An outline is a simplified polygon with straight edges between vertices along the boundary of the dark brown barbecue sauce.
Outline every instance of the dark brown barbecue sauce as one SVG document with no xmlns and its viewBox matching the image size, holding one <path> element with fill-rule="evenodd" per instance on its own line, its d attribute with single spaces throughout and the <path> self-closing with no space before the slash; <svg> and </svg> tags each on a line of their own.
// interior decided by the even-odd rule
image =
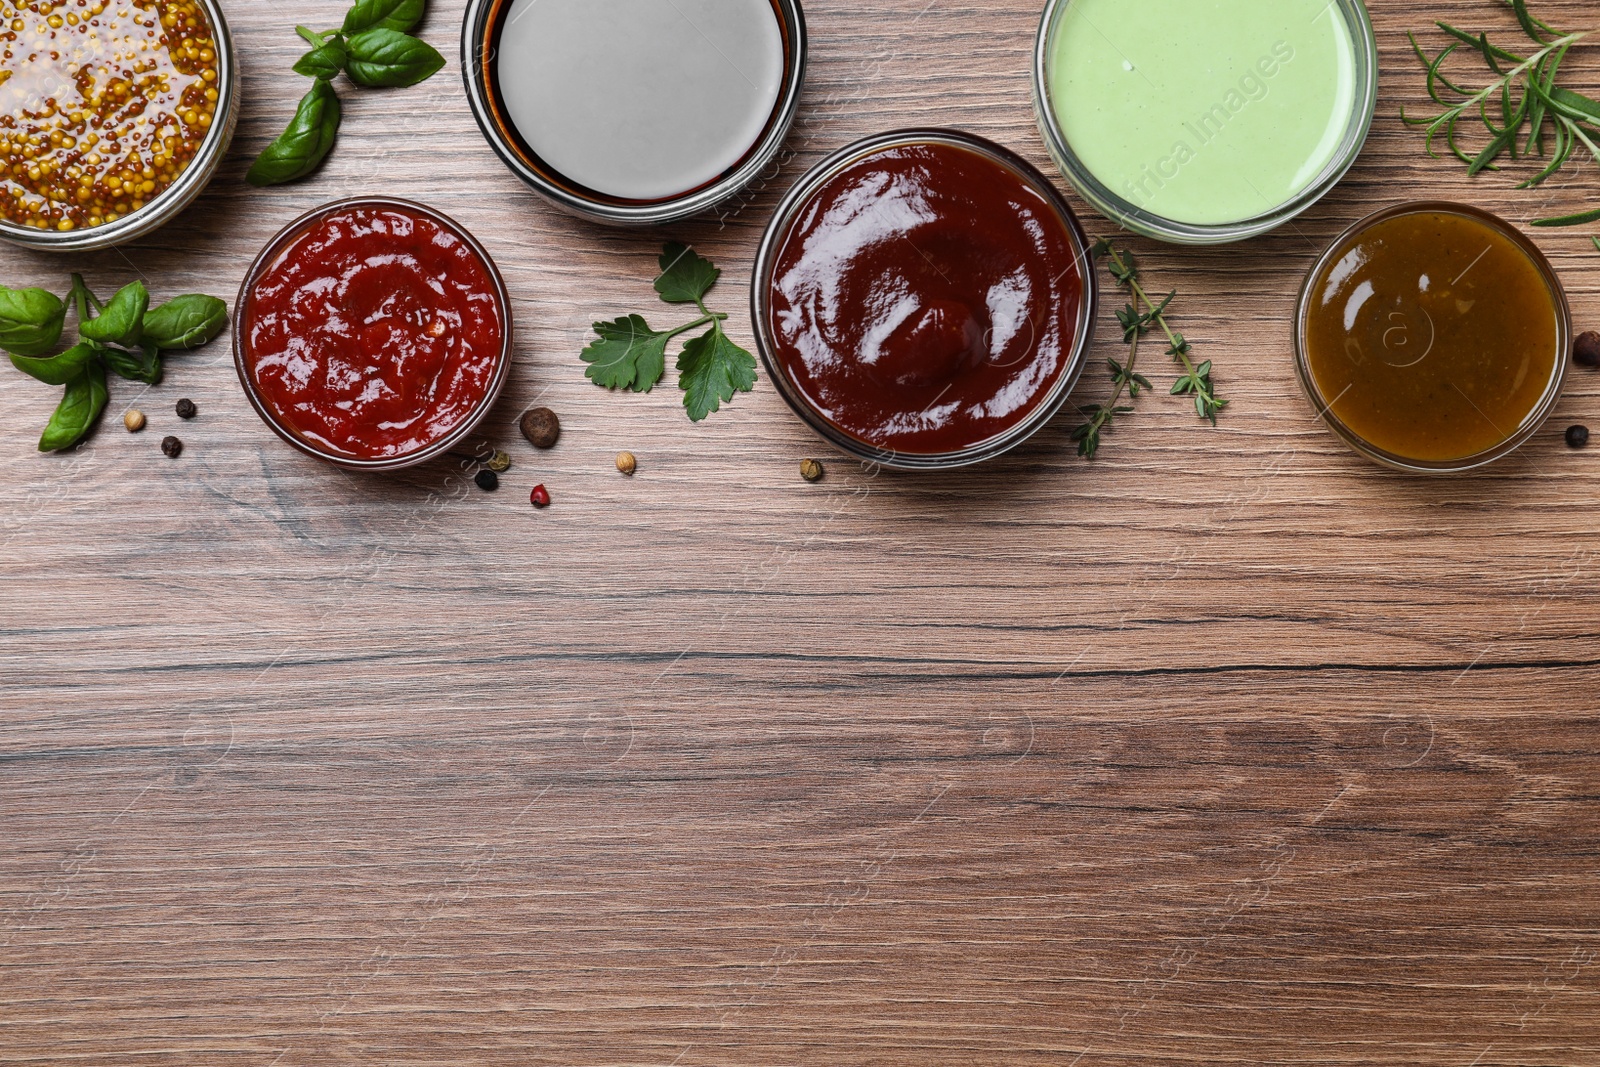
<svg viewBox="0 0 1600 1067">
<path fill-rule="evenodd" d="M 1002 437 L 1058 396 L 1064 377 L 1077 374 L 1079 322 L 1083 320 L 1082 240 L 1068 211 L 1045 185 L 984 151 L 932 141 L 888 146 L 853 162 L 825 180 L 793 214 L 793 224 L 777 243 L 766 328 L 777 366 L 802 400 L 842 433 L 874 448 L 928 456 L 956 454 Z"/>
</svg>

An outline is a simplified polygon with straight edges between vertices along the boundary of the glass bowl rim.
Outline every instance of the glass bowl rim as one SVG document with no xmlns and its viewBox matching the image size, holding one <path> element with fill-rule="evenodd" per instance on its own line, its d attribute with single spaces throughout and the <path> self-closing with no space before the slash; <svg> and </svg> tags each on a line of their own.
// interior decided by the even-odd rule
<svg viewBox="0 0 1600 1067">
<path fill-rule="evenodd" d="M 19 225 L 0 218 L 0 241 L 37 251 L 62 253 L 97 251 L 128 243 L 161 228 L 186 209 L 214 178 L 233 140 L 240 109 L 240 74 L 235 44 L 219 0 L 195 0 L 204 8 L 217 44 L 218 86 L 219 97 L 212 124 L 194 157 L 177 179 L 151 202 L 111 223 L 80 230 L 44 230 Z"/>
<path fill-rule="evenodd" d="M 304 454 L 347 470 L 380 472 L 415 467 L 446 454 L 475 432 L 497 403 L 509 379 L 514 353 L 513 309 L 502 274 L 487 250 L 465 227 L 441 211 L 416 201 L 386 196 L 351 196 L 324 204 L 300 215 L 275 234 L 254 260 L 241 285 L 234 310 L 233 349 L 235 368 L 250 404 L 261 418 L 280 438 Z M 245 328 L 251 293 L 261 276 L 291 242 L 324 218 L 343 211 L 361 207 L 389 208 L 419 214 L 445 227 L 466 242 L 487 269 L 504 322 L 504 335 L 494 374 L 484 396 L 468 417 L 448 434 L 422 448 L 404 455 L 371 460 L 334 452 L 310 442 L 285 423 L 260 395 L 249 369 Z"/>
<path fill-rule="evenodd" d="M 1297 295 L 1294 344 L 1296 372 L 1302 391 L 1324 425 L 1356 452 L 1383 466 L 1408 473 L 1424 475 L 1467 474 L 1507 457 L 1525 445 L 1548 421 L 1563 396 L 1569 369 L 1568 353 L 1572 344 L 1573 324 L 1569 300 L 1557 273 L 1540 248 L 1509 221 L 1475 206 L 1444 200 L 1421 200 L 1398 203 L 1372 213 L 1349 226 L 1330 242 L 1308 271 Z M 1557 318 L 1556 363 L 1544 395 L 1516 431 L 1499 444 L 1475 454 L 1451 461 L 1424 461 L 1392 453 L 1366 441 L 1333 413 L 1309 365 L 1308 322 L 1314 287 L 1338 251 L 1353 238 L 1376 225 L 1406 215 L 1429 213 L 1455 214 L 1483 223 L 1508 238 L 1527 255 L 1546 283 Z"/>
<path fill-rule="evenodd" d="M 1253 218 L 1218 224 L 1192 224 L 1169 219 L 1138 207 L 1105 186 L 1079 159 L 1050 104 L 1049 71 L 1054 26 L 1076 0 L 1047 0 L 1036 37 L 1032 75 L 1033 100 L 1038 128 L 1051 156 L 1072 188 L 1107 219 L 1133 233 L 1169 243 L 1187 245 L 1228 244 L 1264 234 L 1285 225 L 1318 203 L 1342 181 L 1360 156 L 1376 117 L 1380 74 L 1378 46 L 1370 15 L 1362 0 L 1332 0 L 1344 16 L 1352 32 L 1358 79 L 1352 114 L 1339 149 L 1316 180 L 1291 199 Z"/>
<path fill-rule="evenodd" d="M 758 179 L 778 157 L 798 115 L 809 57 L 809 37 L 801 0 L 769 0 L 779 14 L 784 33 L 787 67 L 782 87 L 764 133 L 735 167 L 710 183 L 675 197 L 657 201 L 638 202 L 585 195 L 575 187 L 559 184 L 526 163 L 519 151 L 509 142 L 493 118 L 484 62 L 489 17 L 506 0 L 469 0 L 464 11 L 461 47 L 462 70 L 470 112 L 490 147 L 512 174 L 546 201 L 569 214 L 610 225 L 637 227 L 662 225 L 694 217 L 731 200 Z"/>
<path fill-rule="evenodd" d="M 1093 266 L 1092 244 L 1067 199 L 1040 170 L 1017 153 L 987 138 L 958 129 L 929 127 L 894 130 L 859 139 L 828 155 L 799 179 L 776 208 L 763 235 L 752 272 L 751 306 L 753 331 L 763 365 L 785 403 L 820 437 L 850 456 L 888 469 L 902 471 L 943 471 L 960 469 L 999 457 L 1033 438 L 1061 413 L 1085 370 L 1098 316 L 1099 280 Z M 975 151 L 1001 165 L 1038 191 L 1057 212 L 1076 252 L 1081 282 L 1075 335 L 1067 366 L 1048 397 L 1016 424 L 992 438 L 951 453 L 912 453 L 873 445 L 847 433 L 820 414 L 790 382 L 777 357 L 770 324 L 772 282 L 777 256 L 802 208 L 823 185 L 849 166 L 885 149 L 927 143 L 942 144 Z"/>
</svg>

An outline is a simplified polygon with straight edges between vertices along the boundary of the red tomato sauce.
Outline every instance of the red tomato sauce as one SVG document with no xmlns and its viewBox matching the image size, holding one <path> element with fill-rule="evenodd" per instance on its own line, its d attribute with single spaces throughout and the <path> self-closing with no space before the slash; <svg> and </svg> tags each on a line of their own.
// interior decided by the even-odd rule
<svg viewBox="0 0 1600 1067">
<path fill-rule="evenodd" d="M 930 143 L 886 148 L 842 170 L 801 205 L 777 255 L 768 325 L 780 367 L 813 409 L 846 434 L 871 446 L 924 455 L 952 454 L 978 446 L 1021 424 L 1049 398 L 1072 362 L 1083 284 L 1074 238 L 1057 208 L 1021 175 L 982 153 L 951 145 Z"/>
<path fill-rule="evenodd" d="M 282 424 L 318 448 L 360 460 L 384 460 L 413 454 L 448 437 L 484 405 L 503 357 L 508 319 L 491 268 L 464 235 L 426 215 L 386 205 L 343 209 L 310 221 L 260 274 L 248 294 L 243 326 L 247 368 L 258 396 Z"/>
</svg>

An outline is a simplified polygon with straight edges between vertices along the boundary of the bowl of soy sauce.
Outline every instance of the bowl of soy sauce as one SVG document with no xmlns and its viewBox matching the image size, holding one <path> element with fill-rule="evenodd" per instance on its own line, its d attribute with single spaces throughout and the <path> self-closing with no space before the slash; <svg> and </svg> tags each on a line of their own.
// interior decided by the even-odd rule
<svg viewBox="0 0 1600 1067">
<path fill-rule="evenodd" d="M 807 35 L 800 0 L 470 0 L 463 27 L 463 70 L 472 111 L 489 144 L 515 175 L 550 202 L 572 214 L 613 225 L 657 226 L 706 212 L 732 198 L 764 172 L 780 150 L 796 115 L 806 67 Z"/>
</svg>

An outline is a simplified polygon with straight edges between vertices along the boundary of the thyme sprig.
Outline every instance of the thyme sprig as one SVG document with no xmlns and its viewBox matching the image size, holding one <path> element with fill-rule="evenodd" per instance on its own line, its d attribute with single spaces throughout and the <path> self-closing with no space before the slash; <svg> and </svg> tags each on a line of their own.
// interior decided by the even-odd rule
<svg viewBox="0 0 1600 1067">
<path fill-rule="evenodd" d="M 1184 372 L 1169 391 L 1172 396 L 1192 396 L 1197 416 L 1216 426 L 1219 414 L 1229 403 L 1218 398 L 1212 378 L 1212 362 L 1193 363 L 1191 342 L 1172 328 L 1165 313 L 1177 295 L 1174 290 L 1156 304 L 1143 287 L 1137 262 L 1131 252 L 1115 248 L 1109 240 L 1102 239 L 1092 248 L 1095 261 L 1104 260 L 1115 283 L 1129 291 L 1134 300 L 1116 313 L 1130 351 L 1125 364 L 1109 358 L 1107 362 L 1116 389 L 1107 403 L 1081 409 L 1088 420 L 1073 431 L 1072 439 L 1078 443 L 1080 456 L 1093 460 L 1099 452 L 1103 434 L 1112 428 L 1117 418 L 1135 411 L 1124 399 L 1137 400 L 1143 391 L 1155 388 L 1150 381 L 1136 370 L 1143 338 L 1157 328 L 1168 342 L 1167 355 L 1182 365 Z"/>
<path fill-rule="evenodd" d="M 1519 185 L 1519 189 L 1537 187 L 1561 169 L 1582 146 L 1600 163 L 1600 101 L 1556 84 L 1561 66 L 1573 46 L 1596 31 L 1565 33 L 1532 15 L 1525 0 L 1503 0 L 1512 10 L 1522 30 L 1537 48 L 1527 57 L 1492 43 L 1485 31 L 1475 35 L 1441 20 L 1435 25 L 1456 40 L 1431 58 L 1413 34 L 1409 34 L 1414 51 L 1426 70 L 1428 94 L 1441 112 L 1425 116 L 1400 115 L 1407 124 L 1426 128 L 1425 146 L 1429 155 L 1437 159 L 1436 143 L 1441 136 L 1451 153 L 1467 165 L 1469 177 L 1498 167 L 1497 162 L 1508 155 L 1512 161 L 1536 156 L 1549 162 L 1536 174 Z M 1464 47 L 1481 57 L 1495 78 L 1480 89 L 1465 88 L 1453 81 L 1442 69 L 1447 59 Z M 1490 139 L 1475 155 L 1462 148 L 1457 135 L 1461 121 L 1481 122 Z M 1600 220 L 1600 209 L 1535 221 L 1536 226 L 1573 226 Z"/>
</svg>

